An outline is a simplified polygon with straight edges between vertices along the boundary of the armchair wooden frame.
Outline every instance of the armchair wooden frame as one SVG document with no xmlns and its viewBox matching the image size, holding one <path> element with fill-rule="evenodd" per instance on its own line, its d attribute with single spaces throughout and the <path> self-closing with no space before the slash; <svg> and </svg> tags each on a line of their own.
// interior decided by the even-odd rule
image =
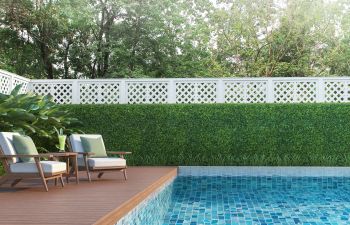
<svg viewBox="0 0 350 225">
<path fill-rule="evenodd" d="M 44 173 L 40 160 L 42 158 L 52 158 L 66 156 L 66 154 L 64 153 L 51 153 L 32 155 L 23 154 L 9 155 L 5 155 L 0 145 L 0 159 L 4 167 L 5 171 L 5 175 L 0 178 L 0 186 L 4 183 L 9 180 L 15 180 L 11 183 L 11 187 L 13 187 L 17 184 L 23 179 L 30 178 L 40 178 L 44 187 L 47 192 L 48 188 L 47 181 L 53 179 L 59 179 L 62 187 L 64 187 L 63 174 L 67 173 L 65 171 L 54 173 Z M 15 157 L 27 157 L 34 158 L 36 166 L 39 172 L 35 173 L 15 173 L 10 170 L 10 164 L 9 160 L 10 160 Z"/>
<path fill-rule="evenodd" d="M 119 171 L 123 173 L 125 181 L 126 179 L 127 181 L 127 165 L 123 166 L 107 167 L 100 167 L 96 168 L 96 167 L 89 166 L 88 162 L 88 158 L 95 154 L 91 152 L 75 152 L 79 155 L 82 155 L 83 157 L 84 162 L 84 166 L 78 166 L 79 171 L 80 170 L 84 170 L 87 172 L 87 176 L 90 183 L 91 181 L 91 172 L 98 172 L 98 178 L 100 178 L 103 176 L 104 172 L 113 171 Z M 122 158 L 126 158 L 124 156 L 132 153 L 130 152 L 121 152 L 107 151 L 107 155 L 119 155 L 121 159 Z M 74 152 L 70 141 L 68 137 L 67 140 L 68 148 L 70 152 Z"/>
</svg>

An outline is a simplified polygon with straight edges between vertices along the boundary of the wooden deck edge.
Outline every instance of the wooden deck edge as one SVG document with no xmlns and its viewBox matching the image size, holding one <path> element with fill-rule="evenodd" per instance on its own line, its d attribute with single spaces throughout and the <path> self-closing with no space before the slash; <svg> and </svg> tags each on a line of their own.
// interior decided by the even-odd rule
<svg viewBox="0 0 350 225">
<path fill-rule="evenodd" d="M 94 223 L 94 225 L 104 225 L 108 224 L 112 225 L 116 224 L 116 222 L 124 216 L 145 199 L 156 190 L 169 180 L 177 176 L 177 174 L 178 168 L 175 168 L 160 178 L 145 189 L 142 191 L 138 193 L 118 207 L 101 218 Z"/>
</svg>

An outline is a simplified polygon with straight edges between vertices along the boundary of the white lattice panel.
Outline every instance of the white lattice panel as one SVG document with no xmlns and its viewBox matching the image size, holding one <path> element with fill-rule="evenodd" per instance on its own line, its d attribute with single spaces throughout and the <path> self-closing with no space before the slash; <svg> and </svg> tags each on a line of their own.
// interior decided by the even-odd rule
<svg viewBox="0 0 350 225">
<path fill-rule="evenodd" d="M 277 82 L 273 85 L 275 85 L 274 90 L 274 96 L 275 102 L 279 102 L 286 103 L 294 102 L 294 83 L 292 82 Z"/>
<path fill-rule="evenodd" d="M 99 102 L 99 84 L 91 83 L 83 83 L 79 85 L 80 93 L 80 103 L 85 104 L 95 104 Z"/>
<path fill-rule="evenodd" d="M 348 97 L 349 83 L 348 81 L 326 81 L 324 87 L 325 85 L 325 101 L 328 102 L 347 102 L 349 101 Z"/>
<path fill-rule="evenodd" d="M 267 86 L 266 82 L 262 81 L 229 81 L 225 82 L 225 102 L 228 103 L 261 103 L 266 102 L 267 92 L 266 93 L 267 87 Z"/>
<path fill-rule="evenodd" d="M 177 82 L 176 85 L 176 103 L 215 103 L 216 101 L 216 91 L 217 83 L 215 82 Z"/>
<path fill-rule="evenodd" d="M 9 72 L 2 70 L 0 70 L 0 93 L 9 94 L 12 90 L 15 87 L 20 84 L 22 84 L 22 89 L 21 87 L 20 93 L 24 93 L 27 92 L 28 85 L 30 81 L 29 79 L 25 78 Z"/>
<path fill-rule="evenodd" d="M 14 78 L 13 81 L 13 87 L 17 87 L 15 86 L 22 84 L 22 86 L 20 92 L 21 93 L 25 93 L 27 92 L 28 82 L 26 81 Z"/>
<path fill-rule="evenodd" d="M 6 75 L 0 73 L 0 93 L 7 94 L 9 94 L 11 90 L 10 89 L 11 85 L 10 84 L 11 80 L 10 76 L 6 76 Z"/>
<path fill-rule="evenodd" d="M 114 83 L 110 82 L 103 82 L 93 83 L 90 82 L 86 83 L 80 83 L 79 85 L 80 99 L 80 103 L 85 104 L 118 104 L 120 100 L 120 84 L 117 82 Z"/>
<path fill-rule="evenodd" d="M 119 103 L 120 96 L 119 91 L 120 93 L 120 84 L 118 83 L 104 83 L 100 85 L 100 95 L 101 97 L 100 102 L 104 104 L 115 104 Z"/>
<path fill-rule="evenodd" d="M 278 81 L 274 83 L 274 96 L 275 102 L 280 103 L 297 103 L 316 102 L 316 97 L 317 91 L 316 86 L 316 82 L 312 81 L 299 82 L 291 81 Z"/>
<path fill-rule="evenodd" d="M 51 93 L 53 97 L 55 102 L 61 104 L 67 104 L 72 103 L 72 84 L 70 83 L 63 83 L 59 84 L 53 84 L 52 87 L 52 91 Z"/>
<path fill-rule="evenodd" d="M 46 95 L 51 93 L 51 85 L 46 83 L 32 83 L 31 90 L 32 92 L 37 94 L 40 95 Z"/>
<path fill-rule="evenodd" d="M 130 82 L 127 87 L 128 87 L 127 93 L 128 99 L 128 103 L 131 104 L 137 104 L 144 103 L 148 104 L 161 103 L 167 103 L 168 97 L 168 83 L 164 82 Z"/>
<path fill-rule="evenodd" d="M 316 82 L 295 82 L 296 89 L 295 92 L 296 92 L 295 99 L 296 102 L 316 102 L 317 92 L 317 86 Z"/>
<path fill-rule="evenodd" d="M 32 91 L 40 95 L 45 95 L 50 94 L 53 98 L 54 101 L 59 104 L 68 104 L 72 103 L 72 84 L 70 83 L 52 83 L 54 84 L 48 83 L 32 83 Z"/>
</svg>

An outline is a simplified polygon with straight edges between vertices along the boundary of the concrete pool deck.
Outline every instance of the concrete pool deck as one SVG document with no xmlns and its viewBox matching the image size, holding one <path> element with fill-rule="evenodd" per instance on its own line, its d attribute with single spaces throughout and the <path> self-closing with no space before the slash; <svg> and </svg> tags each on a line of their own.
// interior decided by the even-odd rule
<svg viewBox="0 0 350 225">
<path fill-rule="evenodd" d="M 39 179 L 33 180 L 25 180 L 21 182 L 14 188 L 10 188 L 10 181 L 0 187 L 0 201 L 1 205 L 0 216 L 0 224 L 12 225 L 15 224 L 75 224 L 113 224 L 127 213 L 153 192 L 169 180 L 174 178 L 177 174 L 177 167 L 130 167 L 128 170 L 128 180 L 124 181 L 122 173 L 118 172 L 113 172 L 105 173 L 101 179 L 97 179 L 97 174 L 93 174 L 93 182 L 89 183 L 85 176 L 86 172 L 80 172 L 80 184 L 77 185 L 73 180 L 62 189 L 59 185 L 55 187 L 53 181 L 49 181 L 49 192 L 45 192 L 41 184 Z"/>
</svg>

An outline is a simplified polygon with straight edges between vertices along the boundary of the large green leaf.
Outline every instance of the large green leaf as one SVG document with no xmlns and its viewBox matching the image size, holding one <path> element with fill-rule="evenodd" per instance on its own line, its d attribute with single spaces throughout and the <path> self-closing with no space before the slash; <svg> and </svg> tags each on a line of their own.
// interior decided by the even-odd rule
<svg viewBox="0 0 350 225">
<path fill-rule="evenodd" d="M 17 85 L 11 92 L 10 95 L 15 96 L 19 94 L 21 87 L 22 89 L 23 84 L 19 84 L 21 85 Z"/>
</svg>

